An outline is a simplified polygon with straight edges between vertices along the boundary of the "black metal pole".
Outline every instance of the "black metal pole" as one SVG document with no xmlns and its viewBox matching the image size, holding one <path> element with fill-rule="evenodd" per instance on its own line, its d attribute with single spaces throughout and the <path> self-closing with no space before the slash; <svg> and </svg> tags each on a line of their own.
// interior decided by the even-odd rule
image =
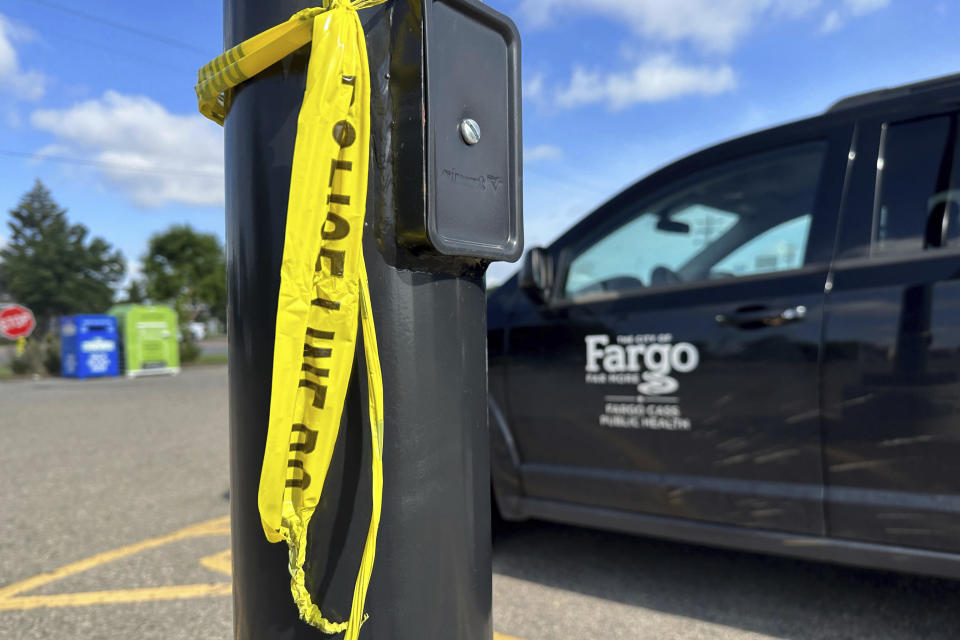
<svg viewBox="0 0 960 640">
<path fill-rule="evenodd" d="M 397 239 L 397 212 L 416 213 L 425 207 L 423 132 L 424 27 L 421 0 L 397 0 L 361 13 L 367 35 L 373 93 L 373 133 L 365 249 L 385 387 L 386 413 L 383 508 L 376 560 L 366 607 L 371 616 L 360 635 L 374 640 L 491 640 L 491 595 L 489 444 L 487 431 L 484 261 L 414 254 Z M 326 638 L 300 621 L 290 595 L 285 546 L 266 543 L 257 510 L 257 492 L 268 418 L 275 318 L 291 164 L 308 54 L 305 48 L 236 90 L 226 124 L 227 222 L 229 315 L 231 479 L 235 636 L 244 640 Z M 346 620 L 370 510 L 369 431 L 365 425 L 366 393 L 362 354 L 358 354 L 340 438 L 323 498 L 311 526 L 307 567 L 308 587 L 329 618 Z M 225 45 L 229 47 L 284 20 L 311 3 L 300 0 L 225 0 Z"/>
</svg>

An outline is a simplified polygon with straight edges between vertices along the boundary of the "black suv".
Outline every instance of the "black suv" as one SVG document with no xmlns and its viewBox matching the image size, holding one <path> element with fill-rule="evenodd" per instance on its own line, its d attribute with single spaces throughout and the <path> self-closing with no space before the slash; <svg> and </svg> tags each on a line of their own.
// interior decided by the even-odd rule
<svg viewBox="0 0 960 640">
<path fill-rule="evenodd" d="M 593 212 L 546 249 L 531 249 L 519 274 L 489 297 L 490 402 L 494 494 L 505 519 L 540 518 L 687 541 L 960 578 L 960 148 L 958 138 L 960 75 L 842 99 L 822 115 L 743 137 L 691 155 L 645 178 Z"/>
</svg>

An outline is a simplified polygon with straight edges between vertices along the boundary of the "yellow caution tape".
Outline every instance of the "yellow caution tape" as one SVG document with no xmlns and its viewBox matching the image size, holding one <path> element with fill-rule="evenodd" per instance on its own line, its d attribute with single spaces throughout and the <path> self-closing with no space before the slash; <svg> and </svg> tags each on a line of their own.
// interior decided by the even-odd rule
<svg viewBox="0 0 960 640">
<path fill-rule="evenodd" d="M 288 542 L 292 592 L 303 620 L 329 634 L 345 632 L 345 640 L 355 640 L 365 619 L 364 604 L 373 566 L 382 498 L 383 387 L 362 247 L 369 157 L 370 80 L 365 40 L 357 9 L 379 4 L 386 0 L 325 0 L 324 7 L 302 10 L 285 23 L 251 38 L 204 66 L 198 73 L 197 94 L 201 113 L 222 124 L 226 114 L 224 93 L 312 40 L 305 96 L 299 117 L 290 188 L 277 315 L 270 417 L 259 491 L 259 509 L 267 540 Z M 325 618 L 307 590 L 304 571 L 309 523 L 320 498 L 337 439 L 356 347 L 358 319 L 362 327 L 367 374 L 372 447 L 372 514 L 354 592 L 350 620 L 336 623 Z"/>
</svg>

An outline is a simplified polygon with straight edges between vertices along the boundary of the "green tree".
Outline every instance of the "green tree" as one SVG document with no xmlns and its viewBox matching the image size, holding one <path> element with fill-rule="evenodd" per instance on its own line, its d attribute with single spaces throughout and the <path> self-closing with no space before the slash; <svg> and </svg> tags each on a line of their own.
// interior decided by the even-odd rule
<svg viewBox="0 0 960 640">
<path fill-rule="evenodd" d="M 225 320 L 226 310 L 226 285 L 224 251 L 216 235 L 197 232 L 188 225 L 176 225 L 151 237 L 147 253 L 143 258 L 143 271 L 148 297 L 155 301 L 170 301 L 174 303 L 182 322 L 192 322 L 207 316 Z"/>
<path fill-rule="evenodd" d="M 143 304 L 147 299 L 145 283 L 141 280 L 131 280 L 124 292 L 122 303 Z"/>
<path fill-rule="evenodd" d="M 38 331 L 46 331 L 52 318 L 78 312 L 96 313 L 108 310 L 114 298 L 114 286 L 122 279 L 125 272 L 125 261 L 121 253 L 100 237 L 88 238 L 88 229 L 80 224 L 70 224 L 63 209 L 54 201 L 49 190 L 37 179 L 33 188 L 24 195 L 16 208 L 10 210 L 11 219 L 8 223 L 10 234 L 7 244 L 0 252 L 0 281 L 12 298 L 32 309 L 38 320 Z"/>
</svg>

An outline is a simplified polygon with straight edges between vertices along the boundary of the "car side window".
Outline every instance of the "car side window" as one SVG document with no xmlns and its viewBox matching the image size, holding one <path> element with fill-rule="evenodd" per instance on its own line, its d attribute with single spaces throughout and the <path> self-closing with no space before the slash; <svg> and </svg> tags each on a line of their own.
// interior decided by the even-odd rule
<svg viewBox="0 0 960 640">
<path fill-rule="evenodd" d="M 960 181 L 958 177 L 957 118 L 955 114 L 885 125 L 882 137 L 880 158 L 878 162 L 876 198 L 873 225 L 872 256 L 924 251 L 960 242 Z"/>
<path fill-rule="evenodd" d="M 711 277 L 715 278 L 752 275 L 801 268 L 804 260 L 804 249 L 807 245 L 812 219 L 812 214 L 806 214 L 779 224 L 749 241 L 716 264 L 711 270 Z"/>
<path fill-rule="evenodd" d="M 752 275 L 799 268 L 804 264 L 811 220 L 825 154 L 825 143 L 809 143 L 762 154 L 705 171 L 675 187 L 668 187 L 632 212 L 619 227 L 580 249 L 570 263 L 563 286 L 565 297 L 573 299 L 605 293 L 631 291 L 688 283 Z"/>
</svg>

